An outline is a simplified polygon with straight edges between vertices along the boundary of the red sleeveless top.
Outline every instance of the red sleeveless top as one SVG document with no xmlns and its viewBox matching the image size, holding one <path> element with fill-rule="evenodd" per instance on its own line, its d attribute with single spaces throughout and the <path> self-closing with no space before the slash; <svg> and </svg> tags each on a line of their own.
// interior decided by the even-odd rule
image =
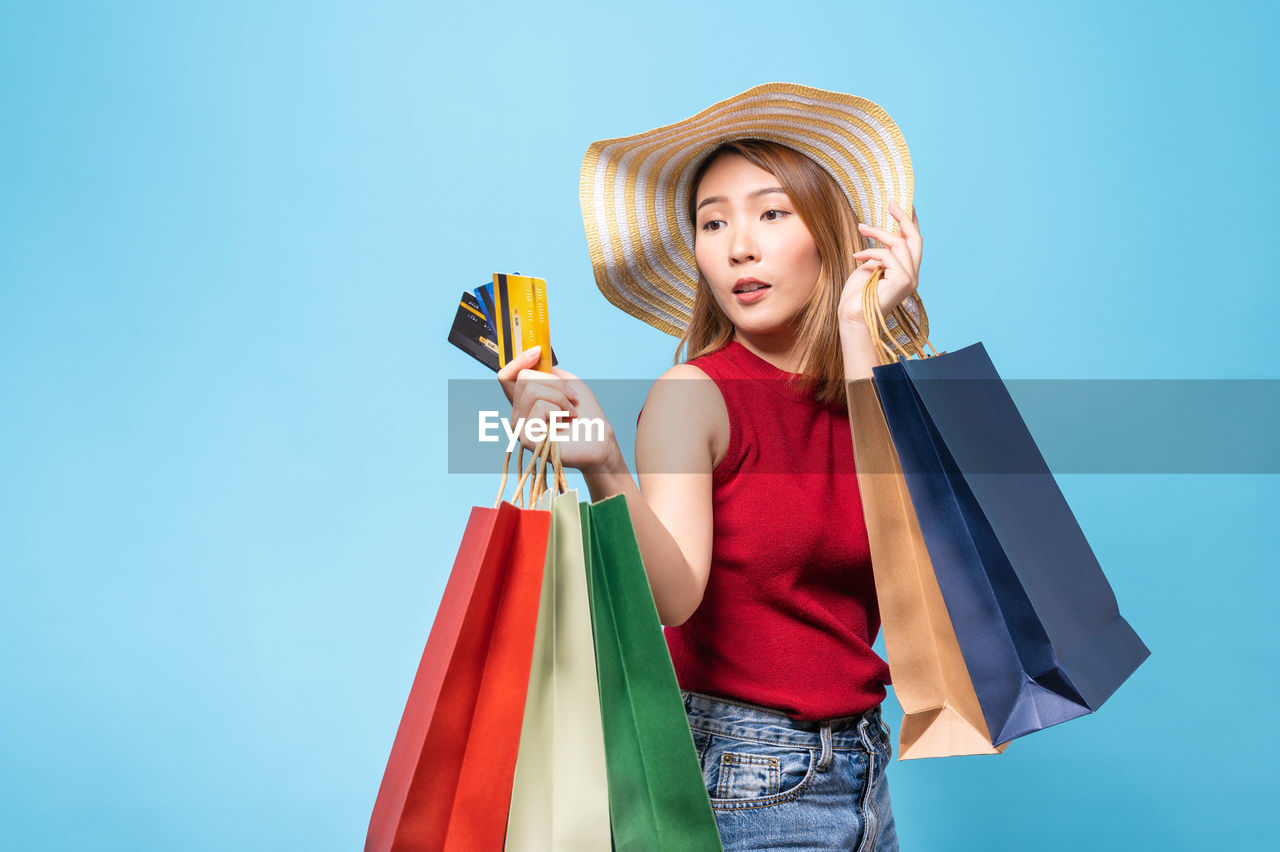
<svg viewBox="0 0 1280 852">
<path fill-rule="evenodd" d="M 787 374 L 734 340 L 719 351 L 688 361 L 706 373 L 718 386 L 729 414 L 730 436 L 727 451 L 713 473 L 714 538 L 709 580 L 700 606 L 684 624 L 664 630 L 681 688 L 777 709 L 798 720 L 818 720 L 858 714 L 881 703 L 890 680 L 888 666 L 871 648 L 880 627 L 868 542 L 854 464 L 851 432 L 844 400 L 820 406 L 809 392 L 786 386 Z"/>
</svg>

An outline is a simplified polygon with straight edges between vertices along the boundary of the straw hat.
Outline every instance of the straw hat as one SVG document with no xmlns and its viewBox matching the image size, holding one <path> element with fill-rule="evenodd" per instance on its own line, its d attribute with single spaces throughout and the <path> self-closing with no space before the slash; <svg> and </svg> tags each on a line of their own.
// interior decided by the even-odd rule
<svg viewBox="0 0 1280 852">
<path fill-rule="evenodd" d="M 834 178 L 851 203 L 859 221 L 893 232 L 898 227 L 887 207 L 891 199 L 910 214 L 913 185 L 912 168 L 906 143 L 896 124 L 879 105 L 859 97 L 787 83 L 767 83 L 720 102 L 686 120 L 632 136 L 593 142 L 585 154 L 580 177 L 580 202 L 597 285 L 612 304 L 671 335 L 682 336 L 690 321 L 698 277 L 693 244 L 693 227 L 687 212 L 692 176 L 705 156 L 723 142 L 751 138 L 779 142 L 807 155 Z M 927 317 L 917 295 L 913 294 L 902 305 L 927 334 Z M 910 340 L 886 317 L 899 342 L 910 347 Z"/>
</svg>

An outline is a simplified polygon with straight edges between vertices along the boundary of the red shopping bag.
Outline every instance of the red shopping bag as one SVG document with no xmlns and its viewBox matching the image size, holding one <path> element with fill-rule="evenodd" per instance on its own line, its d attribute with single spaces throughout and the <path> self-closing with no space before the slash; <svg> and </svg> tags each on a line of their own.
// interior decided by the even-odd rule
<svg viewBox="0 0 1280 852">
<path fill-rule="evenodd" d="M 522 509 L 505 501 L 494 508 L 473 508 L 415 677 L 375 803 L 365 845 L 366 852 L 424 852 L 429 849 L 480 852 L 503 848 L 533 647 L 551 512 Z"/>
</svg>

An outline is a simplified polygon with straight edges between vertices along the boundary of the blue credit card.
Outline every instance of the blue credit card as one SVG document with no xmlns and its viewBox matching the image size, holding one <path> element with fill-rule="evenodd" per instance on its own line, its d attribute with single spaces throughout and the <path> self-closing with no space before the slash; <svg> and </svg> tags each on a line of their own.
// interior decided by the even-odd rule
<svg viewBox="0 0 1280 852">
<path fill-rule="evenodd" d="M 489 325 L 490 329 L 495 329 L 494 284 L 490 281 L 481 286 L 474 289 L 473 292 Z"/>
</svg>

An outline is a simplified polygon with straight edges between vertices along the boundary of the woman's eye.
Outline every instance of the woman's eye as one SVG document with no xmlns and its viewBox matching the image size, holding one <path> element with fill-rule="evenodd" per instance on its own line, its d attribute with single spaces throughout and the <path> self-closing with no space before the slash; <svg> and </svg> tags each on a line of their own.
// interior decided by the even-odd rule
<svg viewBox="0 0 1280 852">
<path fill-rule="evenodd" d="M 788 215 L 786 211 L 775 209 L 770 209 L 763 214 L 764 218 L 770 221 L 775 221 L 782 216 Z M 772 215 L 774 214 L 779 214 L 776 216 Z"/>
<path fill-rule="evenodd" d="M 723 224 L 722 220 L 710 220 L 702 225 L 702 230 L 707 231 L 715 231 L 720 229 L 712 226 Z"/>
</svg>

